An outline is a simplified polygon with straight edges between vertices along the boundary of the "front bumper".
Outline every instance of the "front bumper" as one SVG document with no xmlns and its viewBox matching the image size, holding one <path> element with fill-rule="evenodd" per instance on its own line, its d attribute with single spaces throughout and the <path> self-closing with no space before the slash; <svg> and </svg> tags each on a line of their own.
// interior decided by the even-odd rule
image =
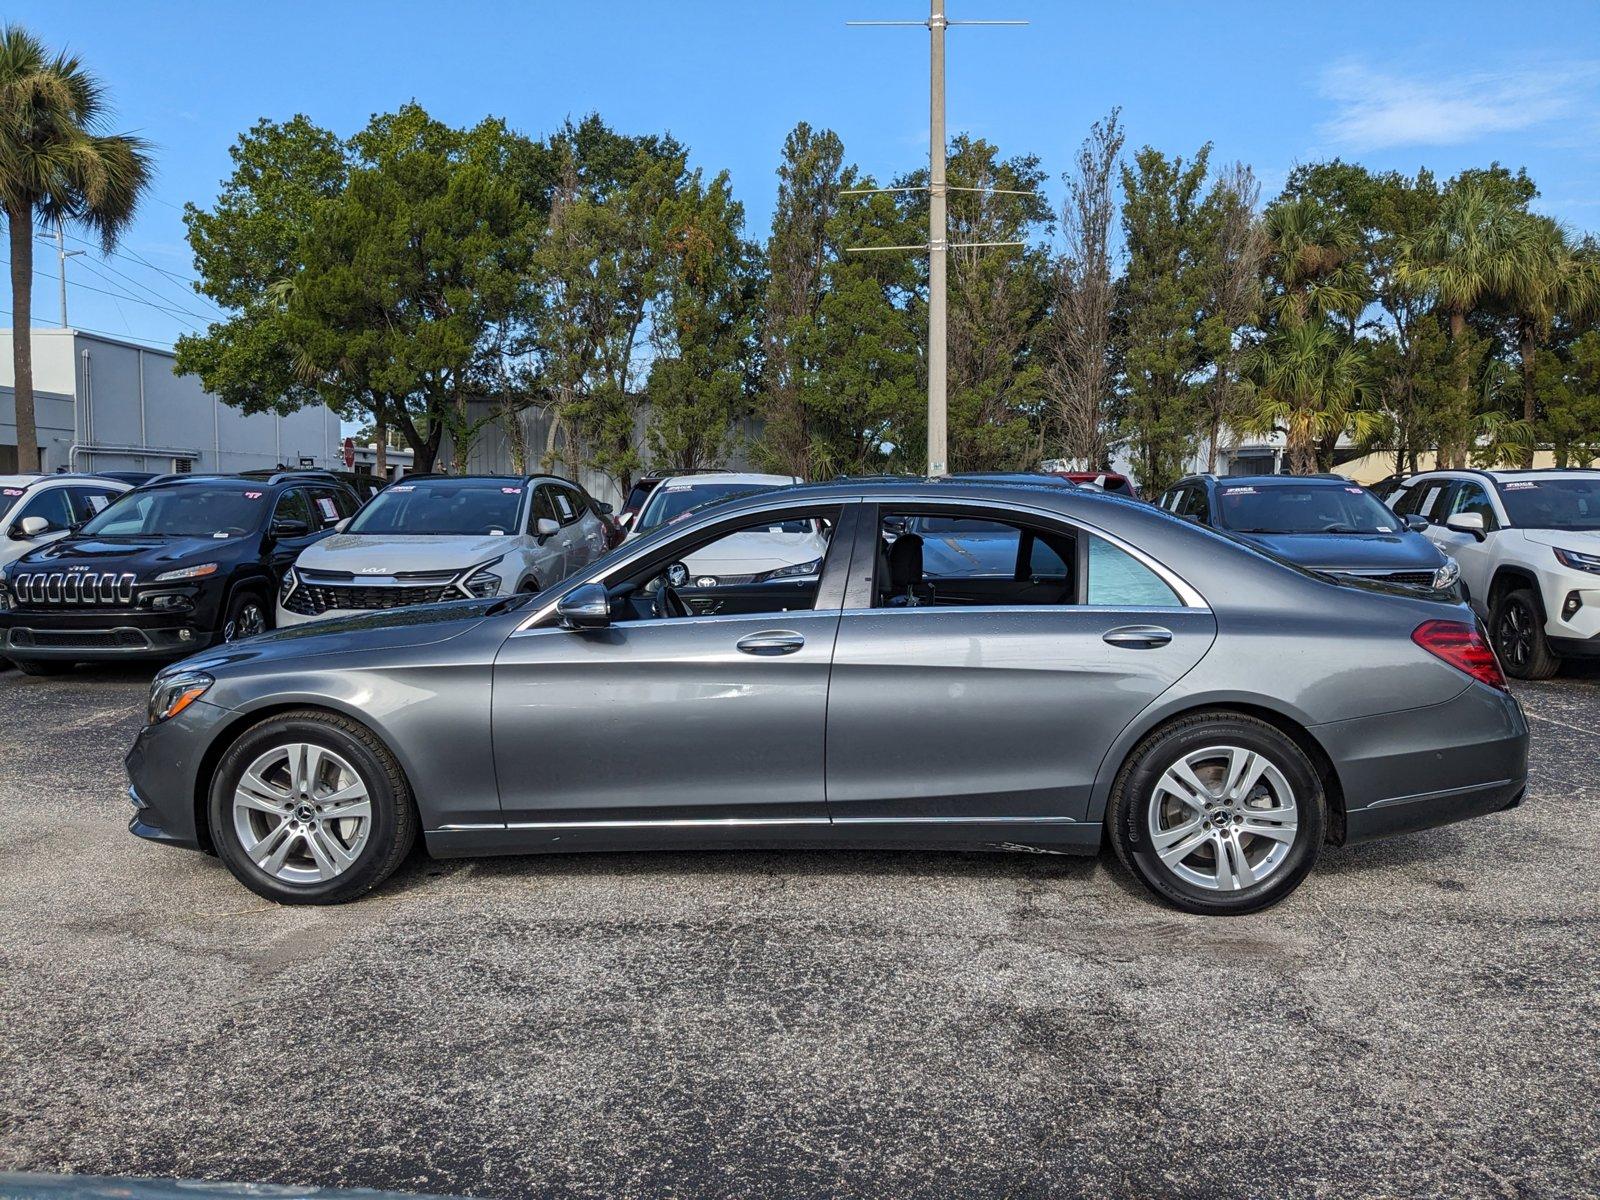
<svg viewBox="0 0 1600 1200">
<path fill-rule="evenodd" d="M 1345 845 L 1441 825 L 1516 807 L 1524 798 L 1527 784 L 1528 726 L 1519 704 L 1511 695 L 1475 682 L 1450 701 L 1418 709 L 1315 726 L 1311 730 L 1335 764 L 1345 801 Z"/>
<path fill-rule="evenodd" d="M 217 636 L 208 623 L 196 620 L 197 613 L 159 614 L 133 610 L 68 612 L 13 610 L 0 614 L 0 657 L 16 660 L 95 661 L 138 660 L 169 660 L 187 656 L 210 646 Z"/>
<path fill-rule="evenodd" d="M 235 716 L 234 711 L 199 700 L 172 719 L 143 727 L 124 760 L 129 780 L 128 797 L 134 808 L 129 831 L 145 839 L 189 849 L 210 849 L 210 840 L 203 824 L 203 798 L 198 788 L 205 751 L 211 746 L 218 728 Z"/>
</svg>

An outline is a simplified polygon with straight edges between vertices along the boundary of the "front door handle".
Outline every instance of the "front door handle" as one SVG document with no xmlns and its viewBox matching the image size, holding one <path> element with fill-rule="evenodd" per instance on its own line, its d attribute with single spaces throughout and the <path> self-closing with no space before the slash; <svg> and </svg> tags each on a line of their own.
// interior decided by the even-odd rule
<svg viewBox="0 0 1600 1200">
<path fill-rule="evenodd" d="M 1169 644 L 1173 637 L 1172 631 L 1163 627 L 1148 625 L 1135 625 L 1115 628 L 1105 633 L 1102 638 L 1108 644 L 1125 648 L 1143 649 L 1156 648 Z"/>
<path fill-rule="evenodd" d="M 799 634 L 791 631 L 777 630 L 751 634 L 739 640 L 736 644 L 736 648 L 743 653 L 764 656 L 775 656 L 791 654 L 803 648 L 806 640 Z"/>
</svg>

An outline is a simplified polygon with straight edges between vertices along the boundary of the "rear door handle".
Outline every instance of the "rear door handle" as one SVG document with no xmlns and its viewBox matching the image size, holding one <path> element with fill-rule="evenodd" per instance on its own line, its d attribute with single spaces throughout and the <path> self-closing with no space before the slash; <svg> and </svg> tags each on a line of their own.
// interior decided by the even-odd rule
<svg viewBox="0 0 1600 1200">
<path fill-rule="evenodd" d="M 1115 628 L 1105 633 L 1102 638 L 1108 644 L 1119 647 L 1141 649 L 1157 648 L 1169 644 L 1173 637 L 1172 631 L 1163 627 L 1148 625 L 1135 625 Z"/>
<path fill-rule="evenodd" d="M 762 656 L 775 656 L 791 654 L 803 648 L 805 641 L 804 637 L 792 631 L 778 630 L 760 632 L 746 636 L 736 643 L 736 648 L 743 653 Z"/>
</svg>

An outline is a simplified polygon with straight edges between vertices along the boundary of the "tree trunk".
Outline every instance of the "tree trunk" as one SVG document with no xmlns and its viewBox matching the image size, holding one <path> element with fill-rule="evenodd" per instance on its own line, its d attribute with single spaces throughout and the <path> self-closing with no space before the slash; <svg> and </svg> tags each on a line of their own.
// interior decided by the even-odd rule
<svg viewBox="0 0 1600 1200">
<path fill-rule="evenodd" d="M 17 435 L 17 466 L 20 473 L 32 473 L 41 470 L 35 413 L 31 345 L 31 292 L 33 268 L 33 228 L 31 207 L 10 206 L 7 211 L 10 236 L 15 423 Z"/>
<path fill-rule="evenodd" d="M 387 481 L 388 473 L 387 450 L 388 423 L 384 402 L 380 397 L 374 409 L 374 426 L 375 440 L 374 451 L 376 476 Z"/>
<path fill-rule="evenodd" d="M 1536 380 L 1537 344 L 1533 322 L 1525 318 L 1519 321 L 1521 370 L 1522 382 L 1522 419 L 1528 426 L 1528 441 L 1524 449 L 1522 465 L 1526 470 L 1534 466 L 1535 448 L 1533 429 L 1536 412 Z"/>
<path fill-rule="evenodd" d="M 1470 384 L 1462 341 L 1465 332 L 1466 320 L 1465 313 L 1459 309 L 1450 312 L 1450 337 L 1456 363 L 1456 384 L 1461 415 L 1465 416 L 1471 409 Z M 1446 446 L 1441 440 L 1436 467 L 1462 468 L 1466 466 L 1468 447 L 1452 442 L 1448 448 L 1448 463 Z"/>
</svg>

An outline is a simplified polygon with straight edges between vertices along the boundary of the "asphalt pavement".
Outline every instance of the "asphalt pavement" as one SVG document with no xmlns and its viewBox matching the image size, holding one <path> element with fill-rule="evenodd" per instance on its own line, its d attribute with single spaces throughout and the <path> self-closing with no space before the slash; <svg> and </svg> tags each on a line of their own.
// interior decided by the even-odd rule
<svg viewBox="0 0 1600 1200">
<path fill-rule="evenodd" d="M 1352 850 L 1328 849 L 1299 893 L 1268 913 L 1220 921 L 1191 917 L 1158 906 L 1111 859 L 912 853 L 669 853 L 434 862 L 419 854 L 369 900 L 338 908 L 276 908 L 238 886 L 215 859 L 143 843 L 128 835 L 121 757 L 140 724 L 148 673 L 118 668 L 36 680 L 0 668 L 0 1169 L 189 1177 L 461 1193 L 477 1196 L 1581 1196 L 1600 1190 L 1600 671 L 1517 687 L 1534 730 L 1531 796 L 1520 810 Z"/>
</svg>

